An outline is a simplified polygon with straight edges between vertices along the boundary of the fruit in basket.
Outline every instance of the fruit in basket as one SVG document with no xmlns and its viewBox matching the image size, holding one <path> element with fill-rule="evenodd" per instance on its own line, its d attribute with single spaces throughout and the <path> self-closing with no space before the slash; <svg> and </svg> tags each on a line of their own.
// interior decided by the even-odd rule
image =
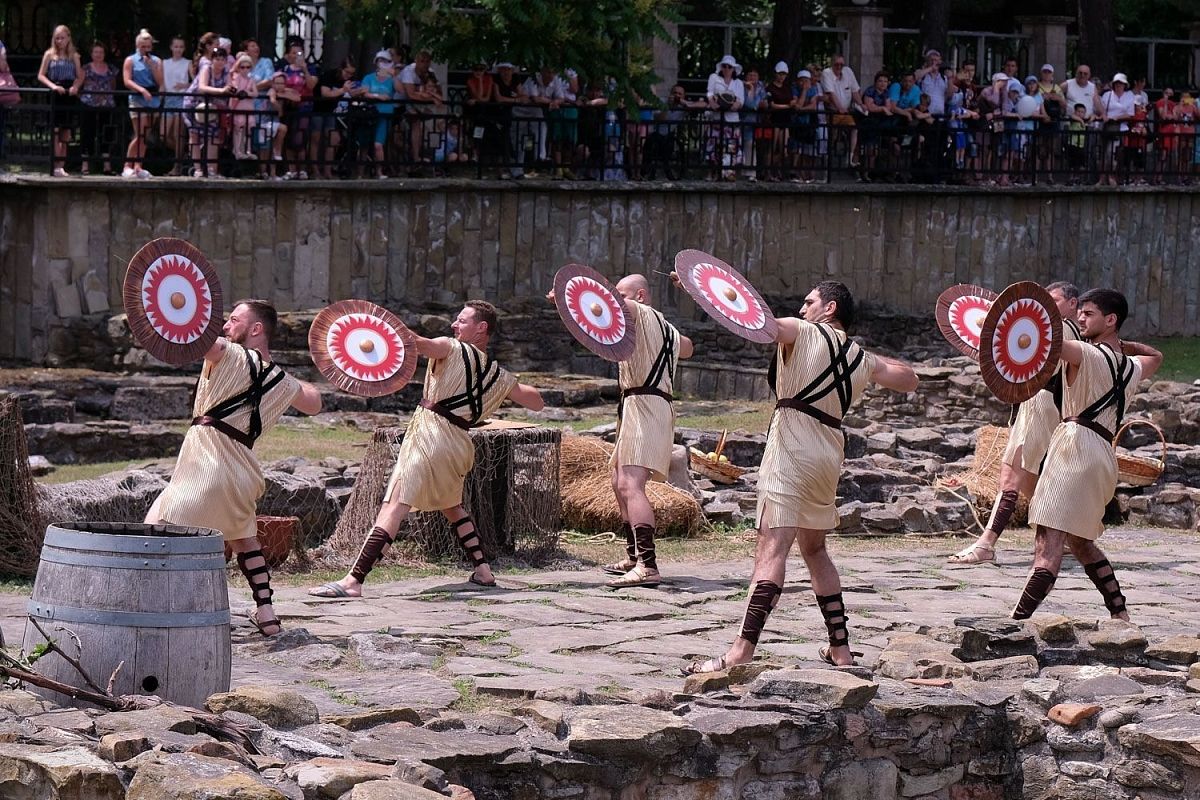
<svg viewBox="0 0 1200 800">
<path fill-rule="evenodd" d="M 701 450 L 695 447 L 689 447 L 690 454 L 699 457 L 703 458 L 707 457 L 705 453 Z"/>
<path fill-rule="evenodd" d="M 710 452 L 707 454 L 707 458 L 712 461 L 716 461 L 717 459 L 717 454 L 714 452 Z"/>
<path fill-rule="evenodd" d="M 719 462 L 724 463 L 728 463 L 729 461 L 728 457 L 723 454 L 719 456 Z"/>
</svg>

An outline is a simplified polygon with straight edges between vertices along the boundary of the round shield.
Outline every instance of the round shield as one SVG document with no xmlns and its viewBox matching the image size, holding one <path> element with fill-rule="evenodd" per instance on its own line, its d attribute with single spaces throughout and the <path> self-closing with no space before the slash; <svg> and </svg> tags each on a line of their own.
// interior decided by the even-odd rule
<svg viewBox="0 0 1200 800">
<path fill-rule="evenodd" d="M 939 329 L 950 344 L 965 355 L 975 360 L 979 358 L 980 335 L 984 318 L 997 296 L 995 292 L 977 285 L 959 284 L 946 289 L 938 298 L 935 308 L 935 315 Z"/>
<path fill-rule="evenodd" d="M 675 268 L 684 289 L 706 312 L 733 333 L 750 341 L 763 344 L 775 342 L 778 327 L 776 320 L 766 303 L 746 278 L 720 259 L 698 250 L 682 250 L 675 257 Z"/>
<path fill-rule="evenodd" d="M 203 357 L 219 336 L 223 325 L 221 288 L 215 270 L 201 251 L 190 243 L 179 238 L 158 238 L 144 245 L 129 262 L 123 286 L 123 302 L 130 328 L 137 343 L 157 359 L 173 365 L 183 365 Z"/>
<path fill-rule="evenodd" d="M 1038 283 L 1020 282 L 1007 287 L 994 301 L 983 322 L 979 355 L 981 374 L 986 385 L 997 398 L 1008 403 L 1020 403 L 1032 397 L 1046 385 L 1058 366 L 1063 337 L 1063 324 L 1056 305 L 1050 295 Z"/>
<path fill-rule="evenodd" d="M 577 340 L 595 354 L 606 360 L 618 362 L 630 359 L 636 346 L 632 319 L 626 315 L 623 299 L 602 275 L 588 266 L 577 264 L 568 264 L 559 269 L 554 280 L 554 294 L 557 310 L 565 326 Z"/>
<path fill-rule="evenodd" d="M 375 397 L 393 393 L 405 386 L 415 373 L 418 357 L 415 347 L 415 336 L 393 313 L 368 301 L 347 300 L 334 303 L 321 311 L 314 320 L 309 331 L 309 348 L 314 364 L 330 383 L 351 394 L 368 397 Z"/>
</svg>

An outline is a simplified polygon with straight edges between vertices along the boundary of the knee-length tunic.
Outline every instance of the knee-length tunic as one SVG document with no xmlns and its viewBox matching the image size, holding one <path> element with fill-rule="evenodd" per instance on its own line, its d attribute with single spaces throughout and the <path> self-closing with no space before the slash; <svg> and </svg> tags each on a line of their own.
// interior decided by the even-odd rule
<svg viewBox="0 0 1200 800">
<path fill-rule="evenodd" d="M 1079 416 L 1090 417 L 1109 432 L 1116 432 L 1126 405 L 1136 392 L 1141 374 L 1140 360 L 1115 352 L 1106 345 L 1086 345 L 1073 384 L 1064 383 L 1063 421 L 1054 431 L 1040 478 L 1030 505 L 1029 524 L 1054 528 L 1092 541 L 1103 533 L 1102 519 L 1105 507 L 1114 494 L 1117 482 L 1117 466 L 1111 439 L 1069 418 Z"/>
<path fill-rule="evenodd" d="M 837 526 L 836 492 L 844 457 L 844 434 L 796 408 L 776 407 L 759 472 L 757 517 L 760 528 L 797 527 L 818 530 L 832 529 Z M 777 346 L 774 388 L 779 399 L 796 398 L 839 421 L 864 390 L 875 368 L 875 358 L 846 337 L 846 332 L 832 326 L 801 321 L 799 336 L 794 344 Z"/>
<path fill-rule="evenodd" d="M 256 535 L 256 505 L 266 487 L 260 466 L 252 450 L 214 426 L 193 424 L 186 433 L 170 483 L 158 500 L 158 516 L 161 521 L 178 525 L 207 527 L 221 531 L 226 540 L 244 539 Z M 228 341 L 221 359 L 214 364 L 205 362 L 196 390 L 193 413 L 197 418 L 220 413 L 222 407 L 237 406 L 221 420 L 241 433 L 251 433 L 256 404 L 261 433 L 275 424 L 301 391 L 300 383 L 275 365 L 264 365 L 260 354 Z M 233 402 L 238 396 L 251 393 L 254 385 L 267 388 L 255 405 L 252 397 L 240 404 Z"/>
<path fill-rule="evenodd" d="M 384 496 L 385 503 L 394 500 L 407 505 L 418 511 L 435 511 L 452 508 L 462 503 L 464 479 L 474 465 L 475 449 L 469 433 L 429 408 L 418 406 L 409 423 Z M 495 412 L 516 384 L 516 378 L 474 346 L 455 340 L 451 354 L 444 359 L 432 359 L 428 361 L 423 390 L 423 402 L 436 403 L 471 426 Z"/>
<path fill-rule="evenodd" d="M 640 466 L 649 469 L 653 480 L 664 481 L 670 467 L 671 452 L 674 441 L 674 407 L 672 402 L 661 396 L 650 394 L 623 395 L 630 389 L 651 388 L 671 395 L 678 354 L 680 334 L 655 308 L 639 303 L 628 303 L 626 307 L 632 306 L 633 326 L 636 339 L 636 348 L 631 358 L 620 363 L 618 380 L 623 396 L 619 409 L 616 445 L 610 459 L 610 466 Z"/>
<path fill-rule="evenodd" d="M 1052 380 L 1051 385 L 1020 405 L 1010 432 L 1003 462 L 1036 475 L 1040 472 L 1053 433 L 1061 420 L 1062 387 L 1062 366 Z M 1080 340 L 1079 330 L 1075 323 L 1064 319 L 1063 333 L 1064 341 Z"/>
</svg>

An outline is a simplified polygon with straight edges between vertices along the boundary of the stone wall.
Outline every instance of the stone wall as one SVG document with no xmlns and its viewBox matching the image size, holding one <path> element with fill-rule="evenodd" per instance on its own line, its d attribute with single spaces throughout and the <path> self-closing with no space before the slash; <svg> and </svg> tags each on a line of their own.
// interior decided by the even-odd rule
<svg viewBox="0 0 1200 800">
<path fill-rule="evenodd" d="M 664 274 L 678 249 L 703 248 L 744 269 L 781 314 L 793 310 L 813 282 L 830 277 L 846 281 L 865 304 L 907 315 L 929 316 L 940 289 L 957 282 L 978 282 L 999 288 L 1016 279 L 1071 279 L 1083 286 L 1111 285 L 1126 291 L 1134 305 L 1130 334 L 1200 334 L 1200 201 L 1189 191 L 1124 189 L 1111 191 L 1041 188 L 1002 192 L 971 188 L 857 187 L 670 187 L 660 185 L 457 182 L 439 181 L 274 185 L 227 182 L 203 187 L 165 180 L 136 184 L 98 179 L 67 184 L 38 178 L 6 179 L 0 196 L 0 358 L 44 362 L 55 331 L 77 315 L 120 310 L 120 284 L 127 261 L 143 243 L 160 235 L 189 238 L 211 257 L 229 300 L 246 295 L 270 298 L 282 309 L 318 308 L 333 300 L 357 296 L 405 308 L 481 295 L 506 306 L 545 294 L 556 268 L 571 261 L 590 263 L 611 276 L 637 270 L 648 273 L 670 314 L 696 318 L 694 305 L 669 288 Z"/>
</svg>

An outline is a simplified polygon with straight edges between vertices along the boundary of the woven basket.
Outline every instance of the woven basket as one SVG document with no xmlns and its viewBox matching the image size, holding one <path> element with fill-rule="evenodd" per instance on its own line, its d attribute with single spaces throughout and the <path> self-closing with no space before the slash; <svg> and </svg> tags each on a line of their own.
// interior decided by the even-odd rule
<svg viewBox="0 0 1200 800">
<path fill-rule="evenodd" d="M 1162 459 L 1157 459 L 1134 455 L 1116 450 L 1119 482 L 1134 487 L 1143 487 L 1151 485 L 1157 481 L 1164 472 L 1167 448 L 1163 431 L 1154 423 L 1145 419 L 1132 419 L 1121 426 L 1114 438 L 1113 445 L 1115 450 L 1122 435 L 1129 427 L 1139 424 L 1149 426 L 1159 435 L 1162 451 Z"/>
<path fill-rule="evenodd" d="M 689 450 L 690 465 L 693 470 L 716 483 L 728 485 L 737 482 L 746 470 L 729 462 L 720 462 L 719 458 L 725 446 L 728 431 L 724 429 L 715 450 L 716 459 L 698 455 Z"/>
</svg>

